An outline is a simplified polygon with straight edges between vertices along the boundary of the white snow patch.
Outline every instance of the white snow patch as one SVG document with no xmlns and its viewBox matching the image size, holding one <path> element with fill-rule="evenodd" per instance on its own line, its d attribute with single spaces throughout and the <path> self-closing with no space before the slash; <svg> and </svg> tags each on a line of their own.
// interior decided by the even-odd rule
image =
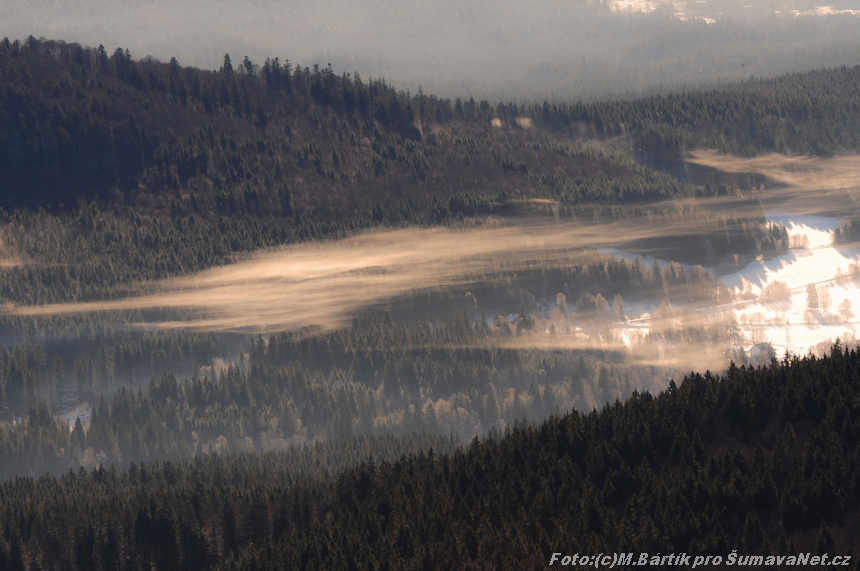
<svg viewBox="0 0 860 571">
<path fill-rule="evenodd" d="M 832 245 L 832 233 L 839 223 L 839 219 L 774 211 L 767 214 L 768 221 L 785 224 L 791 236 L 806 236 L 809 248 L 792 250 L 786 254 L 767 261 L 757 260 L 742 270 L 722 277 L 723 282 L 740 294 L 746 293 L 752 299 L 732 305 L 732 310 L 738 321 L 740 331 L 749 345 L 769 341 L 781 356 L 787 350 L 793 353 L 803 353 L 824 342 L 855 339 L 860 323 L 855 312 L 860 312 L 860 288 L 857 283 L 846 279 L 834 280 L 837 270 L 849 275 L 849 266 L 860 261 L 860 248 L 837 248 Z M 778 281 L 785 282 L 791 293 L 790 298 L 766 303 L 755 299 L 765 287 Z M 819 295 L 830 296 L 830 304 L 810 311 L 808 307 L 807 288 L 809 284 L 814 284 Z"/>
<path fill-rule="evenodd" d="M 613 11 L 624 11 L 650 13 L 657 9 L 657 2 L 645 0 L 613 0 L 610 5 L 610 9 Z"/>
<path fill-rule="evenodd" d="M 767 260 L 756 260 L 742 270 L 722 277 L 723 283 L 739 292 L 747 291 L 757 295 L 766 286 L 776 281 L 784 281 L 791 289 L 803 287 L 810 283 L 818 283 L 832 280 L 838 269 L 847 274 L 849 265 L 860 260 L 860 249 L 852 248 L 835 248 L 832 243 L 832 235 L 840 220 L 810 215 L 793 215 L 780 210 L 767 213 L 767 220 L 785 225 L 790 237 L 797 239 L 805 238 L 808 247 L 800 249 L 793 249 L 786 254 Z"/>
<path fill-rule="evenodd" d="M 860 10 L 852 9 L 837 9 L 832 6 L 826 5 L 822 6 L 816 6 L 814 9 L 803 11 L 795 9 L 789 12 L 795 17 L 814 16 L 844 15 L 855 16 L 860 16 Z"/>
</svg>

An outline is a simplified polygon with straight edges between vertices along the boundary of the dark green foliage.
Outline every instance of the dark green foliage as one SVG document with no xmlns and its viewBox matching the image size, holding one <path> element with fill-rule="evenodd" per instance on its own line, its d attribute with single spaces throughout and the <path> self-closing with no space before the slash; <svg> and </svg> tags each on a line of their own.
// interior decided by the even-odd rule
<svg viewBox="0 0 860 571">
<path fill-rule="evenodd" d="M 509 335 L 495 326 L 473 327 L 466 315 L 458 312 L 447 326 L 417 320 L 411 328 L 393 322 L 385 313 L 382 320 L 370 317 L 356 318 L 349 329 L 308 337 L 288 333 L 251 339 L 248 358 L 219 370 L 205 369 L 210 378 L 196 373 L 189 379 L 179 380 L 172 373 L 153 377 L 143 389 L 136 389 L 128 371 L 170 366 L 218 346 L 208 335 L 171 334 L 119 340 L 102 346 L 95 360 L 86 354 L 75 359 L 76 378 L 24 385 L 30 392 L 13 395 L 15 377 L 5 371 L 22 370 L 21 378 L 41 378 L 54 374 L 29 355 L 42 355 L 42 345 L 15 346 L 0 377 L 6 384 L 6 405 L 9 411 L 22 416 L 21 422 L 0 425 L 0 477 L 48 471 L 59 473 L 78 466 L 188 457 L 196 453 L 280 450 L 322 438 L 328 441 L 350 441 L 354 435 L 401 434 L 426 431 L 470 438 L 495 426 L 510 425 L 523 418 L 540 419 L 552 413 L 559 402 L 567 404 L 579 398 L 584 409 L 593 406 L 581 398 L 585 386 L 597 397 L 593 405 L 628 396 L 636 386 L 651 386 L 656 377 L 647 371 L 611 370 L 607 362 L 617 358 L 611 354 L 580 355 L 561 352 L 505 350 L 486 344 L 488 335 Z M 85 427 L 79 418 L 62 421 L 53 415 L 43 392 L 66 392 L 74 381 L 77 397 L 70 402 L 94 399 Z M 131 385 L 118 388 L 104 379 L 123 379 Z M 133 357 L 151 355 L 149 364 L 135 361 Z"/>
<path fill-rule="evenodd" d="M 0 211 L 0 236 L 7 256 L 20 261 L 0 271 L 0 300 L 23 305 L 103 300 L 141 292 L 158 280 L 191 273 L 233 261 L 234 255 L 315 237 L 342 236 L 363 226 L 362 220 L 325 227 L 303 219 L 295 230 L 285 227 L 282 220 L 249 216 L 219 216 L 211 220 L 194 215 L 174 218 L 134 216 L 129 219 L 104 211 L 91 202 L 58 217 L 42 211 L 17 211 L 10 215 Z M 583 206 L 565 213 L 575 218 L 590 216 L 605 218 L 650 216 L 656 225 L 695 221 L 695 228 L 682 236 L 631 240 L 627 249 L 690 263 L 715 262 L 739 256 L 741 261 L 760 255 L 782 254 L 786 249 L 785 227 L 712 214 L 696 209 L 660 209 L 612 208 L 591 210 Z M 572 269 L 535 272 L 525 289 L 552 288 L 535 294 L 554 296 L 566 284 L 581 284 L 581 288 L 610 287 L 603 296 L 640 291 L 651 287 L 638 265 L 634 269 L 624 262 L 603 258 L 595 261 L 591 274 L 582 274 L 572 261 Z M 14 327 L 59 335 L 63 328 L 58 320 L 22 320 L 3 315 L 0 319 Z M 433 201 L 442 221 L 451 217 L 452 213 L 474 215 L 480 208 L 480 201 L 452 200 L 446 205 Z M 675 268 L 664 286 L 703 281 Z M 292 210 L 290 191 L 282 189 L 281 209 Z"/>
<path fill-rule="evenodd" d="M 698 268 L 620 261 L 583 251 L 558 270 L 531 265 L 512 280 L 504 269 L 466 291 L 424 293 L 393 302 L 382 317 L 358 316 L 343 330 L 291 332 L 248 340 L 213 334 L 116 332 L 115 325 L 143 320 L 141 314 L 46 318 L 0 317 L 3 333 L 31 340 L 0 348 L 0 479 L 0 547 L 0 568 L 18 569 L 346 569 L 544 568 L 553 549 L 586 552 L 790 553 L 843 552 L 860 541 L 854 526 L 860 501 L 860 356 L 836 346 L 828 357 L 785 360 L 762 369 L 730 368 L 724 378 L 694 374 L 655 397 L 667 378 L 657 369 L 624 367 L 622 356 L 606 351 L 581 352 L 501 349 L 490 341 L 556 331 L 544 299 L 576 300 L 577 313 L 563 318 L 597 328 L 614 296 L 659 298 L 703 302 L 725 297 L 711 275 Z M 0 42 L 0 181 L 9 213 L 0 212 L 3 252 L 10 262 L 0 273 L 1 303 L 40 304 L 108 299 L 144 291 L 159 280 L 227 263 L 238 253 L 385 225 L 472 224 L 489 214 L 535 212 L 565 220 L 624 220 L 648 214 L 656 227 L 680 220 L 695 228 L 682 236 L 630 240 L 629 250 L 708 265 L 784 253 L 789 239 L 785 227 L 765 224 L 757 204 L 745 220 L 658 201 L 683 196 L 720 196 L 734 190 L 723 181 L 692 186 L 594 142 L 571 141 L 568 136 L 631 136 L 653 167 L 699 144 L 745 154 L 771 150 L 820 154 L 857 150 L 858 68 L 798 74 L 710 91 L 611 103 L 521 106 L 403 94 L 385 82 L 268 60 L 261 67 L 226 56 L 219 72 L 206 72 L 127 53 L 31 39 L 23 43 Z M 681 349 L 706 332 L 652 331 Z M 64 402 L 92 402 L 88 418 L 60 419 Z M 854 242 L 860 224 L 852 220 L 836 232 L 837 242 Z M 446 314 L 403 324 L 401 318 L 424 308 Z M 559 409 L 580 409 L 533 425 Z M 454 442 L 476 436 L 465 450 Z"/>
<path fill-rule="evenodd" d="M 293 209 L 315 223 L 339 223 L 357 214 L 390 222 L 428 220 L 432 198 L 478 203 L 483 214 L 503 196 L 556 196 L 564 202 L 631 202 L 707 192 L 636 164 L 630 157 L 594 144 L 570 143 L 565 134 L 597 138 L 631 136 L 645 163 L 671 169 L 686 149 L 705 146 L 742 154 L 771 151 L 825 155 L 858 149 L 857 104 L 860 67 L 794 74 L 767 80 L 751 80 L 719 89 L 615 102 L 523 105 L 439 99 L 433 95 L 400 93 L 384 81 L 334 74 L 330 68 L 305 68 L 269 58 L 260 69 L 247 59 L 242 66 L 244 73 L 203 71 L 148 59 L 137 61 L 120 48 L 108 58 L 104 49 L 30 38 L 26 43 L 0 42 L 0 182 L 4 187 L 4 206 L 73 206 L 78 199 L 99 198 L 118 207 L 129 204 L 148 213 L 282 214 L 281 190 L 286 183 L 293 193 Z M 530 117 L 549 132 L 521 127 L 520 117 Z M 450 208 L 450 217 L 475 209 Z"/>
<path fill-rule="evenodd" d="M 195 216 L 173 219 L 133 215 L 130 220 L 102 210 L 93 202 L 66 214 L 55 216 L 42 211 L 31 212 L 19 210 L 10 215 L 0 211 L 0 225 L 4 246 L 21 258 L 22 264 L 5 269 L 0 275 L 0 298 L 22 304 L 38 304 L 105 299 L 118 296 L 117 286 L 124 285 L 138 291 L 141 283 L 194 272 L 227 263 L 236 253 L 249 252 L 289 242 L 293 239 L 278 222 L 248 216 L 221 216 L 208 220 Z"/>
<path fill-rule="evenodd" d="M 844 554 L 860 540 L 854 521 L 860 499 L 852 487 L 859 465 L 842 460 L 860 444 L 860 354 L 836 346 L 827 358 L 796 358 L 759 369 L 730 368 L 724 378 L 694 374 L 657 397 L 645 393 L 585 415 L 574 412 L 533 426 L 521 425 L 458 450 L 418 452 L 393 460 L 364 462 L 328 481 L 296 477 L 295 463 L 313 459 L 309 451 L 261 455 L 204 456 L 190 461 L 143 464 L 122 472 L 102 468 L 40 479 L 20 478 L 0 486 L 0 526 L 8 538 L 0 547 L 5 560 L 36 560 L 44 568 L 66 561 L 80 568 L 98 556 L 112 567 L 121 553 L 137 569 L 169 560 L 172 567 L 225 568 L 329 569 L 334 568 L 544 568 L 553 551 L 715 554 L 725 557 L 733 547 L 743 555 L 802 552 Z M 324 456 L 349 449 L 350 444 L 329 444 Z"/>
<path fill-rule="evenodd" d="M 676 160 L 685 150 L 704 147 L 745 155 L 771 151 L 789 154 L 828 155 L 860 150 L 860 121 L 857 111 L 860 100 L 860 66 L 849 67 L 790 74 L 771 79 L 752 79 L 711 91 L 693 91 L 626 101 L 622 100 L 594 103 L 554 104 L 542 103 L 524 111 L 554 130 L 580 132 L 584 129 L 593 136 L 617 136 L 629 133 L 634 138 L 637 148 L 646 153 L 642 161 L 659 167 L 665 159 Z M 508 107 L 502 107 L 509 115 L 523 112 Z"/>
<path fill-rule="evenodd" d="M 239 214 L 293 216 L 296 224 L 342 224 L 362 218 L 390 223 L 424 221 L 492 212 L 503 198 L 557 194 L 565 201 L 631 202 L 696 193 L 696 189 L 636 163 L 625 154 L 596 145 L 575 143 L 527 129 L 490 127 L 495 112 L 487 102 L 454 105 L 437 97 L 399 92 L 383 80 L 334 74 L 330 68 L 306 68 L 268 59 L 260 71 L 246 59 L 239 74 L 226 65 L 218 73 L 181 67 L 175 59 L 166 64 L 150 58 L 136 61 L 120 48 L 108 59 L 103 50 L 32 38 L 23 44 L 0 43 L 0 185 L 4 186 L 1 207 L 44 207 L 59 210 L 96 197 L 119 210 L 132 206 L 139 213 L 223 215 Z M 434 197 L 444 205 L 442 212 L 431 212 Z M 284 189 L 292 193 L 290 208 L 284 208 Z M 421 109 L 426 121 L 414 115 L 416 104 Z"/>
</svg>

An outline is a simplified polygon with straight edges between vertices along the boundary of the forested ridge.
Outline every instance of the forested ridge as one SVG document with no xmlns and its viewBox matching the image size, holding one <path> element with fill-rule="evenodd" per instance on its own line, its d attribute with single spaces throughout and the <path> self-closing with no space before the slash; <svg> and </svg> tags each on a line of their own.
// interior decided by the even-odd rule
<svg viewBox="0 0 860 571">
<path fill-rule="evenodd" d="M 606 94 L 665 93 L 705 82 L 739 81 L 753 74 L 761 77 L 857 62 L 858 20 L 850 14 L 838 15 L 839 8 L 856 8 L 850 0 L 827 3 L 837 14 L 823 15 L 827 8 L 812 0 L 775 0 L 742 4 L 735 0 L 711 0 L 674 6 L 667 0 L 644 4 L 581 0 L 542 0 L 525 5 L 511 1 L 470 4 L 467 8 L 447 0 L 435 0 L 403 6 L 380 0 L 326 0 L 307 5 L 285 5 L 275 0 L 262 0 L 240 9 L 230 0 L 193 0 L 168 11 L 100 0 L 39 0 L 37 21 L 29 0 L 6 0 L 0 7 L 5 35 L 22 39 L 32 33 L 97 45 L 129 47 L 135 55 L 151 54 L 165 61 L 180 53 L 182 62 L 210 70 L 219 66 L 226 46 L 240 58 L 247 54 L 261 65 L 267 55 L 287 55 L 294 61 L 332 63 L 336 72 L 359 70 L 363 76 L 385 76 L 405 90 L 408 85 L 414 93 L 422 81 L 427 91 L 452 98 L 465 92 L 480 98 L 519 101 L 523 98 L 542 99 L 552 94 L 588 100 L 608 98 Z M 645 12 L 617 8 L 625 5 L 647 7 Z"/>
<path fill-rule="evenodd" d="M 686 150 L 703 146 L 746 155 L 775 151 L 823 156 L 860 150 L 860 66 L 733 83 L 719 89 L 602 103 L 494 103 L 399 91 L 387 82 L 271 58 L 257 63 L 225 55 L 220 70 L 206 71 L 108 49 L 33 38 L 0 42 L 0 476 L 0 569 L 457 569 L 544 568 L 552 551 L 785 554 L 807 551 L 845 554 L 860 544 L 860 354 L 838 344 L 826 357 L 787 358 L 752 369 L 735 316 L 707 311 L 741 298 L 701 265 L 734 269 L 790 251 L 788 228 L 765 221 L 762 176 L 710 172 L 699 185 L 651 167 L 683 160 Z M 366 230 L 437 226 L 480 230 L 531 219 L 567 228 L 648 220 L 619 249 L 675 261 L 662 264 L 602 255 L 592 243 L 559 245 L 569 257 L 544 268 L 539 254 L 513 271 L 504 256 L 459 286 L 419 289 L 376 304 L 345 309 L 339 329 L 307 328 L 261 336 L 150 327 L 152 317 L 181 324 L 184 308 L 27 316 L 20 307 L 129 298 L 157 291 L 169 280 L 310 240 L 337 240 Z M 734 365 L 722 376 L 692 373 L 681 382 L 668 353 Z M 626 322 L 625 303 L 645 306 L 651 326 L 627 346 L 612 325 Z M 856 216 L 838 226 L 835 242 L 856 242 L 860 225 Z"/>
<path fill-rule="evenodd" d="M 5 258 L 20 263 L 3 273 L 3 296 L 17 303 L 45 303 L 117 296 L 115 286 L 185 274 L 228 262 L 234 254 L 316 238 L 340 236 L 373 226 L 457 224 L 488 216 L 523 212 L 577 219 L 605 219 L 641 216 L 641 207 L 661 199 L 688 196 L 720 196 L 760 186 L 760 179 L 743 175 L 716 176 L 701 187 L 641 165 L 625 153 L 587 139 L 615 136 L 614 118 L 595 116 L 585 140 L 559 132 L 558 108 L 440 99 L 431 94 L 398 92 L 383 80 L 333 74 L 329 68 L 308 68 L 272 59 L 262 63 L 225 61 L 220 71 L 205 71 L 145 58 L 136 61 L 128 52 L 30 38 L 24 42 L 0 42 L 0 184 L 2 188 Z M 675 220 L 698 216 L 701 230 L 683 241 L 685 252 L 671 251 L 674 260 L 693 261 L 706 251 L 713 265 L 739 254 L 741 260 L 771 252 L 761 210 L 752 198 L 748 222 L 706 210 L 674 212 L 674 206 L 655 207 Z M 549 203 L 528 202 L 532 198 L 548 199 Z"/>
<path fill-rule="evenodd" d="M 622 135 L 629 132 L 643 152 L 672 154 L 695 148 L 714 148 L 734 154 L 753 155 L 764 152 L 826 156 L 858 151 L 860 147 L 860 66 L 844 67 L 833 69 L 795 73 L 773 78 L 753 78 L 718 89 L 685 92 L 639 99 L 577 104 L 544 104 L 540 110 L 542 122 L 558 130 L 573 130 L 590 127 L 602 135 Z"/>
<path fill-rule="evenodd" d="M 451 101 L 422 93 L 399 92 L 383 80 L 334 74 L 330 68 L 309 68 L 272 58 L 258 65 L 248 60 L 233 62 L 227 54 L 220 71 L 204 71 L 146 58 L 137 60 L 119 47 L 110 55 L 105 49 L 32 39 L 22 42 L 3 41 L 0 46 L 0 161 L 6 206 L 74 206 L 78 199 L 98 198 L 119 208 L 132 205 L 137 212 L 274 215 L 299 224 L 304 216 L 318 223 L 340 224 L 363 220 L 422 222 L 489 212 L 512 198 L 559 195 L 567 202 L 627 202 L 694 194 L 698 190 L 633 161 L 628 155 L 596 144 L 569 141 L 516 123 L 502 129 L 490 125 L 499 112 L 486 101 Z M 521 114 L 517 105 L 508 105 L 505 117 Z"/>
<path fill-rule="evenodd" d="M 190 461 L 137 464 L 124 471 L 101 468 L 8 481 L 0 486 L 0 550 L 5 568 L 89 568 L 360 569 L 436 569 L 545 568 L 552 552 L 604 552 L 726 554 L 794 555 L 799 552 L 851 554 L 858 544 L 857 506 L 860 499 L 860 354 L 837 345 L 828 356 L 785 359 L 761 368 L 730 367 L 725 376 L 692 374 L 657 397 L 643 392 L 587 415 L 574 412 L 531 425 L 519 425 L 474 441 L 465 449 L 411 453 L 398 459 L 368 460 L 330 480 L 295 480 L 286 454 L 203 456 Z"/>
<path fill-rule="evenodd" d="M 544 103 L 522 104 L 439 98 L 432 94 L 401 92 L 381 79 L 333 73 L 330 67 L 305 67 L 276 59 L 259 62 L 225 60 L 220 71 L 205 71 L 147 58 L 135 60 L 129 52 L 30 38 L 23 42 L 0 41 L 0 160 L 5 206 L 72 207 L 81 197 L 159 214 L 248 214 L 282 217 L 288 227 L 304 220 L 331 225 L 382 222 L 431 222 L 501 210 L 510 199 L 536 197 L 556 199 L 563 204 L 638 202 L 713 192 L 637 164 L 628 154 L 591 141 L 621 136 L 642 152 L 679 161 L 686 149 L 705 146 L 743 154 L 771 151 L 824 155 L 857 150 L 858 68 L 840 68 L 744 82 L 719 89 L 604 103 Z"/>
</svg>

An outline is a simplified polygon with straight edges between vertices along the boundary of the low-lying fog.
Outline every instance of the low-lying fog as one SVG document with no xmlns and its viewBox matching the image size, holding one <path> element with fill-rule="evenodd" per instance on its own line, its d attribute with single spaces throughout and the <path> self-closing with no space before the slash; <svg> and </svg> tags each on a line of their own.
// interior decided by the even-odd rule
<svg viewBox="0 0 860 571">
<path fill-rule="evenodd" d="M 486 226 L 475 230 L 407 229 L 368 232 L 344 240 L 297 245 L 264 252 L 231 265 L 152 285 L 150 294 L 109 301 L 31 306 L 9 306 L 5 310 L 19 316 L 38 316 L 96 312 L 159 309 L 182 309 L 191 312 L 186 320 L 150 321 L 151 326 L 164 328 L 183 327 L 208 330 L 264 333 L 309 327 L 335 327 L 342 324 L 355 313 L 395 297 L 417 291 L 467 285 L 497 274 L 507 274 L 528 269 L 552 269 L 576 264 L 584 249 L 600 245 L 619 246 L 640 239 L 690 232 L 696 228 L 696 221 L 664 220 L 642 218 L 608 223 L 535 221 L 530 223 L 490 221 Z"/>
<path fill-rule="evenodd" d="M 835 247 L 832 242 L 833 233 L 840 219 L 811 215 L 800 215 L 776 210 L 768 213 L 768 221 L 784 224 L 788 229 L 793 247 L 788 253 L 768 260 L 756 260 L 740 271 L 719 277 L 739 297 L 737 301 L 715 306 L 705 311 L 710 315 L 725 315 L 737 322 L 740 335 L 740 346 L 748 352 L 756 345 L 768 342 L 780 357 L 787 351 L 796 354 L 803 354 L 810 350 L 827 350 L 831 342 L 839 339 L 854 343 L 860 323 L 854 309 L 860 311 L 860 276 L 857 265 L 860 260 L 860 248 Z M 642 333 L 649 329 L 654 306 L 644 306 L 634 320 L 628 322 L 624 328 Z"/>
<path fill-rule="evenodd" d="M 146 319 L 138 327 L 267 333 L 285 330 L 328 329 L 344 325 L 352 316 L 391 303 L 401 303 L 417 292 L 442 291 L 501 280 L 516 280 L 517 272 L 563 268 L 579 265 L 599 253 L 626 260 L 629 265 L 665 267 L 669 262 L 628 253 L 625 248 L 638 240 L 662 237 L 682 239 L 699 225 L 697 219 L 642 217 L 605 223 L 582 220 L 488 220 L 482 227 L 469 230 L 433 229 L 403 229 L 367 232 L 348 239 L 299 245 L 263 252 L 227 266 L 147 286 L 148 294 L 100 302 L 31 306 L 7 306 L 5 310 L 20 317 L 145 310 Z M 621 310 L 610 300 L 593 313 L 577 311 L 574 299 L 557 308 L 555 292 L 544 292 L 531 309 L 537 325 L 521 335 L 490 336 L 485 342 L 513 347 L 557 349 L 598 348 L 626 351 L 631 363 L 656 364 L 684 369 L 723 368 L 731 358 L 745 360 L 750 354 L 771 353 L 763 344 L 768 342 L 778 357 L 789 351 L 800 354 L 838 339 L 853 342 L 858 324 L 855 309 L 860 312 L 859 249 L 834 246 L 832 236 L 841 219 L 813 212 L 850 212 L 860 177 L 860 158 L 813 159 L 772 155 L 747 160 L 702 151 L 693 153 L 690 161 L 730 172 L 755 172 L 767 175 L 777 188 L 759 191 L 758 210 L 764 210 L 768 221 L 786 226 L 791 240 L 788 252 L 768 260 L 759 259 L 719 277 L 730 300 L 714 291 L 710 302 L 687 302 L 667 289 L 654 299 L 633 295 L 621 301 Z M 734 197 L 718 197 L 713 202 L 735 214 L 757 218 L 747 199 L 733 203 Z M 486 308 L 514 323 L 519 306 Z M 714 273 L 716 269 L 699 267 L 696 271 Z M 472 303 L 472 316 L 477 316 L 477 303 Z"/>
</svg>

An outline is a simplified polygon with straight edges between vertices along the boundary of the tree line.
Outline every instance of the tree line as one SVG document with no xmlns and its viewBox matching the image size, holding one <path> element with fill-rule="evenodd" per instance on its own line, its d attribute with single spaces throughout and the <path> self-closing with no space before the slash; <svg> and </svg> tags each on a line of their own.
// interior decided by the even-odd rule
<svg viewBox="0 0 860 571">
<path fill-rule="evenodd" d="M 514 567 L 543 568 L 560 545 L 571 552 L 689 553 L 726 556 L 732 550 L 751 555 L 796 557 L 798 553 L 852 555 L 859 539 L 853 522 L 860 495 L 860 417 L 857 410 L 860 355 L 837 344 L 828 356 L 785 359 L 760 368 L 730 367 L 724 376 L 692 374 L 657 397 L 646 392 L 586 414 L 555 415 L 539 424 L 520 424 L 473 441 L 466 449 L 436 448 L 366 461 L 329 479 L 305 479 L 292 461 L 305 465 L 319 450 L 257 455 L 208 455 L 185 461 L 149 462 L 120 471 L 100 466 L 40 477 L 9 480 L 0 485 L 0 556 L 5 568 L 142 568 L 311 569 L 338 568 L 412 569 Z"/>
<path fill-rule="evenodd" d="M 23 42 L 0 41 L 0 74 L 6 87 L 0 93 L 0 159 L 7 206 L 70 208 L 84 197 L 159 215 L 234 213 L 284 217 L 286 227 L 312 224 L 337 225 L 356 219 L 416 222 L 491 212 L 507 199 L 534 196 L 557 199 L 566 204 L 602 203 L 623 204 L 715 192 L 639 165 L 627 152 L 613 151 L 588 139 L 629 136 L 653 166 L 682 158 L 685 149 L 703 146 L 744 154 L 772 151 L 823 155 L 856 150 L 856 68 L 842 68 L 743 82 L 718 89 L 611 102 L 521 104 L 440 98 L 430 94 L 399 91 L 382 79 L 335 73 L 328 67 L 306 67 L 270 57 L 260 66 L 247 59 L 234 65 L 228 55 L 219 71 L 205 71 L 149 58 L 135 60 L 129 52 L 30 38 Z"/>
<path fill-rule="evenodd" d="M 544 141 L 528 129 L 501 129 L 490 126 L 498 111 L 486 101 L 452 101 L 423 93 L 400 92 L 380 78 L 363 80 L 358 74 L 335 75 L 331 68 L 305 67 L 269 58 L 261 67 L 247 60 L 234 66 L 228 54 L 219 71 L 204 71 L 146 58 L 136 61 L 126 49 L 86 48 L 76 44 L 30 38 L 23 42 L 0 41 L 0 74 L 6 88 L 0 92 L 0 160 L 3 184 L 9 189 L 4 206 L 67 208 L 83 197 L 168 215 L 187 213 L 246 213 L 339 223 L 358 215 L 372 217 L 375 209 L 389 220 L 426 220 L 433 197 L 445 204 L 455 197 L 517 195 L 553 192 L 541 176 L 556 172 L 555 163 L 566 162 L 582 188 L 591 179 L 602 188 L 587 200 L 624 202 L 696 192 L 668 176 L 649 171 L 624 154 L 593 145 L 573 144 L 564 139 Z M 578 192 L 564 196 L 579 203 L 587 199 Z M 527 181 L 541 183 L 536 190 Z"/>
<path fill-rule="evenodd" d="M 212 219 L 197 215 L 169 218 L 141 215 L 123 216 L 90 202 L 65 213 L 55 215 L 44 211 L 14 210 L 11 214 L 0 209 L 0 236 L 3 242 L 3 257 L 11 262 L 0 273 L 0 300 L 25 305 L 104 300 L 116 297 L 118 287 L 124 288 L 128 295 L 145 291 L 145 284 L 230 263 L 236 255 L 312 239 L 344 237 L 366 228 L 385 227 L 389 224 L 382 214 L 379 221 L 368 220 L 330 226 L 309 222 L 294 231 L 277 219 L 250 215 L 220 215 Z M 742 218 L 695 208 L 656 207 L 652 208 L 617 207 L 605 208 L 585 206 L 558 210 L 559 219 L 572 226 L 587 218 L 637 220 L 649 215 L 654 224 L 689 224 L 679 236 L 632 237 L 624 249 L 685 263 L 717 265 L 738 256 L 738 263 L 761 255 L 767 258 L 786 252 L 789 245 L 785 226 L 766 223 L 763 216 Z M 10 327 L 41 334 L 50 328 L 59 335 L 65 326 L 96 332 L 99 328 L 86 318 L 22 319 L 2 314 L 0 321 Z M 453 210 L 473 215 L 479 211 L 482 203 L 453 200 L 447 204 L 434 202 L 439 222 L 454 224 Z M 526 274 L 523 288 L 550 299 L 571 280 L 560 276 L 549 289 Z M 553 215 L 549 210 L 537 211 L 540 216 Z M 587 253 L 575 253 L 572 258 L 581 257 L 589 258 Z M 446 306 L 443 318 L 447 319 L 451 312 Z"/>
<path fill-rule="evenodd" d="M 577 406 L 585 410 L 617 398 L 625 398 L 636 388 L 663 386 L 659 371 L 625 366 L 621 355 L 598 351 L 577 354 L 500 348 L 491 342 L 493 337 L 523 334 L 537 322 L 524 310 L 524 319 L 510 327 L 504 318 L 473 323 L 465 313 L 459 313 L 445 326 L 418 320 L 410 327 L 393 322 L 389 315 L 358 317 L 349 329 L 304 339 L 289 333 L 251 339 L 249 350 L 233 362 L 210 358 L 206 366 L 195 365 L 191 375 L 183 379 L 170 372 L 155 374 L 146 383 L 127 378 L 128 371 L 175 370 L 213 349 L 211 336 L 182 333 L 103 343 L 92 357 L 86 353 L 75 358 L 73 365 L 58 354 L 50 355 L 41 344 L 22 344 L 0 351 L 0 382 L 6 419 L 0 426 L 0 477 L 45 472 L 61 473 L 69 468 L 189 457 L 200 453 L 259 452 L 285 449 L 321 441 L 348 441 L 356 435 L 430 433 L 455 435 L 466 440 L 495 426 L 505 427 L 525 418 L 540 420 L 561 407 Z M 88 401 L 93 405 L 60 417 L 57 411 Z M 166 345 L 176 348 L 167 356 L 161 348 Z"/>
</svg>

